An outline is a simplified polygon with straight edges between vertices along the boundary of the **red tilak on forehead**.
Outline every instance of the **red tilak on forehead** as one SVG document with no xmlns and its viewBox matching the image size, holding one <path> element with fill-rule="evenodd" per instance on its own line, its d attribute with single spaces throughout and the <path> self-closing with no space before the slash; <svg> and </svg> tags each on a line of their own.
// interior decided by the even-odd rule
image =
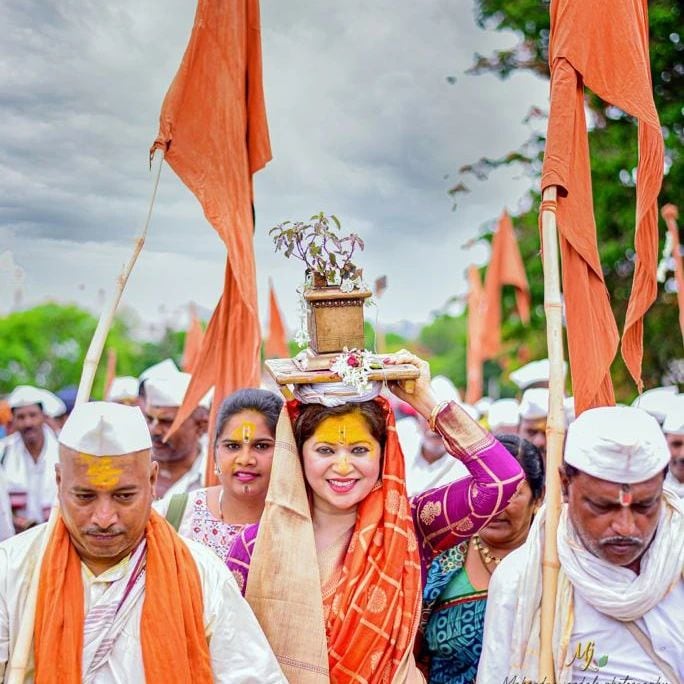
<svg viewBox="0 0 684 684">
<path fill-rule="evenodd" d="M 619 500 L 620 504 L 624 507 L 630 506 L 632 502 L 632 494 L 631 489 L 629 484 L 622 484 L 619 494 Z"/>
</svg>

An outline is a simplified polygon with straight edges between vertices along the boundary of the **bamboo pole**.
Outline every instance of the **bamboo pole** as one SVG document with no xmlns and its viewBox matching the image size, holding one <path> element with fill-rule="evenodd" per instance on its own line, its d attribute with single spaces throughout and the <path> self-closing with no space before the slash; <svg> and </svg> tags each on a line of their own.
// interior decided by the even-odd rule
<svg viewBox="0 0 684 684">
<path fill-rule="evenodd" d="M 145 241 L 157 192 L 164 155 L 160 151 L 158 167 L 154 179 L 151 199 L 143 228 L 135 242 L 132 255 L 117 279 L 116 290 L 110 302 L 101 315 L 86 356 L 75 403 L 77 405 L 88 401 L 90 395 L 95 374 L 111 324 L 129 276 Z M 15 644 L 8 668 L 8 684 L 23 684 L 33 641 L 38 588 L 42 564 L 46 549 L 59 517 L 59 510 L 56 504 L 52 509 L 36 560 L 32 570 L 31 580 Z"/>
<path fill-rule="evenodd" d="M 675 278 L 677 285 L 677 297 L 679 312 L 679 317 L 680 331 L 684 340 L 684 270 L 681 253 L 679 237 L 679 231 L 677 223 L 678 215 L 678 207 L 672 204 L 666 204 L 661 209 L 661 214 L 667 226 L 672 242 L 672 257 L 674 261 L 674 266 Z"/>
<path fill-rule="evenodd" d="M 553 186 L 544 189 L 541 215 L 544 282 L 544 306 L 546 315 L 548 356 L 550 363 L 550 391 L 547 427 L 545 519 L 545 538 L 542 567 L 541 631 L 540 640 L 540 668 L 538 680 L 552 684 L 556 681 L 552 644 L 559 565 L 556 534 L 560 515 L 561 503 L 560 481 L 558 469 L 561 464 L 565 427 L 563 408 L 563 389 L 564 381 L 561 283 L 555 208 L 557 197 L 557 188 Z"/>
</svg>

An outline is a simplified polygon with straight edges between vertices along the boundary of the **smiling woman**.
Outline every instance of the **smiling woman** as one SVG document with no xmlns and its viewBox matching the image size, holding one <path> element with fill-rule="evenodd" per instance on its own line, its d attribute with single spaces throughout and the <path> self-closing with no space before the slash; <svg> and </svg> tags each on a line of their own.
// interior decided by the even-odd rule
<svg viewBox="0 0 684 684">
<path fill-rule="evenodd" d="M 269 483 L 272 459 L 275 446 L 275 428 L 283 402 L 281 398 L 269 391 L 258 389 L 243 389 L 232 394 L 224 400 L 219 410 L 216 423 L 214 454 L 215 471 L 220 482 L 218 486 L 196 490 L 157 502 L 155 506 L 181 534 L 207 546 L 221 558 L 226 560 L 233 538 L 249 523 L 255 523 L 260 519 Z"/>
</svg>

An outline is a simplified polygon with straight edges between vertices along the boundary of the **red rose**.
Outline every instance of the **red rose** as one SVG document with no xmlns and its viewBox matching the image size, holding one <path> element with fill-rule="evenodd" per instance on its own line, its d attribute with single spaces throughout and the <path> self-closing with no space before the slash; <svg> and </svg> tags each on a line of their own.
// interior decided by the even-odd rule
<svg viewBox="0 0 684 684">
<path fill-rule="evenodd" d="M 347 364 L 351 367 L 355 368 L 360 366 L 360 362 L 358 358 L 357 357 L 352 355 L 347 358 Z"/>
</svg>

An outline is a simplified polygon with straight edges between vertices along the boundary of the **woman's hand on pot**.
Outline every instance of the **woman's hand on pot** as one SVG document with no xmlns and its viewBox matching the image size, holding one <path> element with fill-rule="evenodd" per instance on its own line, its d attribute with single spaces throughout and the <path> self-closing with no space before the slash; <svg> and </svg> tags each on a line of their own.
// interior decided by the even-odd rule
<svg viewBox="0 0 684 684">
<path fill-rule="evenodd" d="M 427 420 L 437 403 L 430 382 L 431 378 L 429 363 L 406 349 L 402 349 L 384 360 L 385 365 L 397 365 L 408 364 L 413 365 L 421 371 L 419 377 L 411 381 L 394 381 L 389 383 L 389 388 L 397 397 L 411 406 Z M 416 383 L 412 392 L 406 391 L 406 382 Z"/>
</svg>

